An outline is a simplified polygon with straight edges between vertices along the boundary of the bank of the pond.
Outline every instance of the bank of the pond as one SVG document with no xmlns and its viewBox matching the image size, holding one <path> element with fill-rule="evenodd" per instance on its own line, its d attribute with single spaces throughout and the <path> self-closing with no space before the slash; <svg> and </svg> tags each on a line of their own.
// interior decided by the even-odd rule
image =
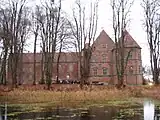
<svg viewBox="0 0 160 120">
<path fill-rule="evenodd" d="M 3 113 L 6 113 L 7 117 L 9 120 L 13 120 L 13 118 L 17 120 L 18 118 L 21 119 L 41 119 L 50 120 L 62 118 L 64 119 L 64 118 L 68 120 L 81 120 L 82 117 L 82 119 L 85 117 L 90 118 L 90 120 L 92 120 L 92 118 L 94 118 L 93 120 L 97 119 L 105 120 L 106 118 L 109 119 L 130 119 L 135 118 L 136 120 L 139 118 L 143 117 L 143 105 L 147 106 L 145 105 L 147 104 L 135 103 L 133 105 L 133 100 L 132 103 L 128 101 L 108 101 L 108 104 L 99 104 L 89 105 L 81 107 L 71 108 L 67 108 L 59 106 L 55 106 L 53 107 L 51 103 L 45 104 L 47 103 L 29 104 L 8 104 L 6 103 L 1 106 L 0 106 L 3 110 Z M 153 103 L 149 101 L 151 100 L 147 100 L 147 103 Z M 4 112 L 5 110 L 8 112 Z"/>
<path fill-rule="evenodd" d="M 109 100 L 110 101 L 137 101 L 137 98 L 145 98 L 147 97 L 156 99 L 160 99 L 159 91 L 160 87 L 158 86 L 154 87 L 146 86 L 133 86 L 127 87 L 123 90 L 119 90 L 114 87 L 102 86 L 92 86 L 92 88 L 88 87 L 83 90 L 78 89 L 78 87 L 68 86 L 60 86 L 53 90 L 46 90 L 42 89 L 45 87 L 41 86 L 30 86 L 24 87 L 26 86 L 22 86 L 18 88 L 10 91 L 1 91 L 0 94 L 0 102 L 3 103 L 5 102 L 15 104 L 32 104 L 36 103 L 36 104 L 40 103 L 41 105 L 50 103 L 53 106 L 58 106 L 56 105 L 63 106 L 69 106 L 74 107 L 86 105 L 99 104 L 107 104 Z"/>
</svg>

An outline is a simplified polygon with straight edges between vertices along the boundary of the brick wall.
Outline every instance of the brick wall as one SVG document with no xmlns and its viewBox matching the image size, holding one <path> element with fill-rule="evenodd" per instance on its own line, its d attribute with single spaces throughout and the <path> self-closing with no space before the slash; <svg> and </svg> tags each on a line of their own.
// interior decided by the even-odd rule
<svg viewBox="0 0 160 120">
<path fill-rule="evenodd" d="M 94 42 L 92 46 L 93 47 L 93 51 L 91 59 L 91 63 L 90 76 L 89 80 L 92 81 L 100 81 L 115 84 L 117 83 L 116 69 L 115 64 L 115 56 L 114 43 L 111 38 L 107 35 L 105 31 L 103 30 Z M 128 51 L 132 50 L 131 54 L 128 61 L 125 73 L 125 78 L 128 84 L 142 84 L 142 68 L 141 53 L 141 49 L 140 47 L 128 32 L 126 30 L 125 46 L 125 50 L 127 55 Z M 62 79 L 67 79 L 67 75 L 69 75 L 69 79 L 76 80 L 80 79 L 79 72 L 79 68 L 78 59 L 76 55 L 77 54 L 73 52 L 71 53 L 62 53 L 60 58 L 59 71 L 59 78 Z M 23 84 L 32 84 L 33 82 L 33 53 L 24 53 L 23 56 L 23 71 L 20 71 L 23 77 L 20 79 Z M 36 57 L 36 74 L 37 81 L 38 83 L 41 78 L 41 60 L 42 54 L 37 52 Z M 53 79 L 56 79 L 56 63 L 53 63 Z M 11 82 L 11 74 L 12 73 L 8 72 L 8 77 L 10 84 Z M 55 55 L 55 61 L 57 60 L 58 54 L 57 52 Z M 132 71 L 129 70 L 132 68 Z"/>
</svg>

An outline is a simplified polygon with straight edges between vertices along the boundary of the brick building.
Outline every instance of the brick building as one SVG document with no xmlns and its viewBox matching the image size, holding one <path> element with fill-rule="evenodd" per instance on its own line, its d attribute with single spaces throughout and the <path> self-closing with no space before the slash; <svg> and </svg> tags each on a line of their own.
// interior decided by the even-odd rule
<svg viewBox="0 0 160 120">
<path fill-rule="evenodd" d="M 125 44 L 124 47 L 125 45 L 125 55 L 126 59 L 128 57 L 127 65 L 125 70 L 124 77 L 125 80 L 127 84 L 141 84 L 143 83 L 142 76 L 142 67 L 141 52 L 141 48 L 137 43 L 127 31 L 124 32 L 125 36 L 124 40 Z M 114 56 L 115 56 L 115 49 L 112 50 L 113 55 L 112 58 L 113 56 L 112 60 L 113 69 L 112 75 L 113 83 L 117 83 L 116 75 L 116 71 L 115 68 L 116 68 Z M 130 54 L 127 53 L 131 52 L 130 53 Z"/>
<path fill-rule="evenodd" d="M 114 52 L 114 47 L 115 45 L 111 38 L 110 38 L 104 30 L 102 30 L 100 34 L 95 41 L 92 46 L 93 46 L 94 50 L 92 54 L 91 61 L 91 69 L 89 81 L 96 81 L 107 82 L 112 84 L 116 84 L 117 82 L 115 67 Z M 127 51 L 132 50 L 131 54 L 130 54 L 128 63 L 126 68 L 125 75 L 125 79 L 128 84 L 142 84 L 142 68 L 141 53 L 141 49 L 140 47 L 128 32 L 126 30 L 125 35 L 125 50 Z M 67 53 L 62 52 L 60 57 L 59 70 L 59 78 L 62 79 L 78 80 L 80 78 L 79 73 L 78 59 L 77 58 L 76 53 L 72 52 L 71 53 L 65 52 Z M 24 53 L 23 56 L 23 71 L 20 71 L 22 76 L 21 79 L 21 83 L 26 84 L 34 83 L 33 82 L 33 66 L 34 60 L 33 58 L 34 54 L 32 53 Z M 41 77 L 41 60 L 42 54 L 37 52 L 36 57 L 36 74 L 37 82 L 40 81 Z M 56 63 L 53 63 L 53 79 L 56 79 Z M 57 60 L 58 53 L 56 53 L 55 56 L 55 60 Z"/>
</svg>

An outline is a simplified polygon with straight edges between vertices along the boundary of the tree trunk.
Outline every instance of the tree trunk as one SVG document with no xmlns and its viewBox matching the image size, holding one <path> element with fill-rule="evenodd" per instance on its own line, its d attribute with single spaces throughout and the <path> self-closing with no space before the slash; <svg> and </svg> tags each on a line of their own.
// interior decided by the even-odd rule
<svg viewBox="0 0 160 120">
<path fill-rule="evenodd" d="M 61 50 L 60 50 L 58 55 L 57 62 L 56 71 L 57 75 L 56 79 L 56 83 L 58 83 L 59 79 L 59 65 L 61 53 Z M 61 48 L 60 47 L 60 49 L 61 49 Z"/>
<path fill-rule="evenodd" d="M 2 63 L 1 74 L 1 84 L 7 85 L 5 84 L 7 84 L 6 79 L 6 67 L 7 59 L 8 51 L 8 47 L 5 51 L 4 56 Z"/>
<path fill-rule="evenodd" d="M 36 48 L 37 40 L 38 32 L 37 34 L 38 29 L 37 28 L 35 35 L 34 48 L 34 67 L 33 65 L 34 69 L 34 78 L 33 85 L 36 85 Z"/>
<path fill-rule="evenodd" d="M 23 81 L 22 78 L 23 80 L 23 75 L 22 77 L 23 73 L 23 47 L 22 45 L 20 56 L 18 67 L 18 71 L 19 69 L 18 74 L 19 78 L 18 76 L 19 81 L 18 79 L 18 84 L 21 85 Z"/>
<path fill-rule="evenodd" d="M 42 57 L 41 55 L 42 58 L 41 63 L 41 77 L 40 84 L 45 84 L 44 75 L 44 53 L 41 53 Z"/>
</svg>

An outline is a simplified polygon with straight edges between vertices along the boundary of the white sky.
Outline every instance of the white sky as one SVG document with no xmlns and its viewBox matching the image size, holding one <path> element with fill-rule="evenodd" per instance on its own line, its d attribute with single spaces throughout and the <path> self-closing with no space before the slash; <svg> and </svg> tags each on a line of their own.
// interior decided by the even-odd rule
<svg viewBox="0 0 160 120">
<path fill-rule="evenodd" d="M 132 36 L 137 42 L 141 47 L 142 49 L 141 56 L 142 54 L 142 63 L 143 65 L 147 65 L 151 64 L 148 62 L 150 61 L 149 56 L 149 51 L 147 43 L 146 35 L 144 30 L 142 26 L 143 22 L 143 13 L 142 15 L 143 9 L 141 7 L 140 2 L 141 4 L 141 0 L 135 0 L 131 10 L 130 17 L 131 20 L 128 31 L 129 31 Z M 100 0 L 99 5 L 99 14 L 98 25 L 97 36 L 101 31 L 103 28 L 111 38 L 113 38 L 112 25 L 112 13 L 110 4 L 110 0 Z M 75 0 L 63 0 L 63 2 L 62 6 L 63 10 L 71 16 L 72 16 L 72 10 L 74 3 Z M 89 1 L 91 0 L 83 0 L 85 4 L 89 4 Z M 41 0 L 36 0 L 36 4 L 39 4 Z"/>
</svg>

